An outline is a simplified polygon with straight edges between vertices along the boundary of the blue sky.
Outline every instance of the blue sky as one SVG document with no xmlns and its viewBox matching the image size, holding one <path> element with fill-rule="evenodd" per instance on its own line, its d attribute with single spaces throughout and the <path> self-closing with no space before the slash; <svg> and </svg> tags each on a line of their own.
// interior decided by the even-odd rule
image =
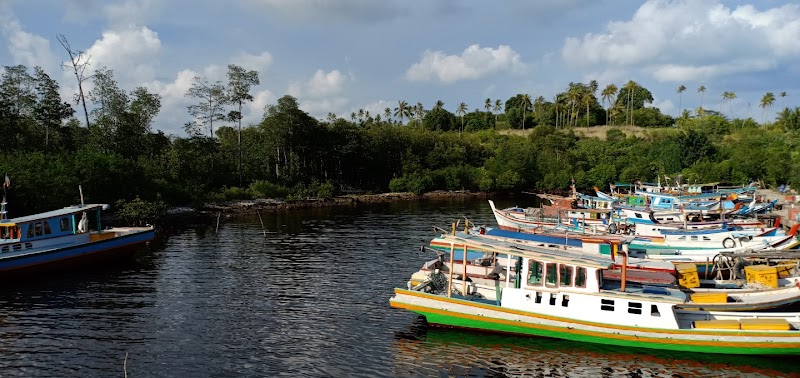
<svg viewBox="0 0 800 378">
<path fill-rule="evenodd" d="M 451 112 L 463 101 L 471 109 L 482 108 L 486 98 L 506 100 L 519 92 L 551 99 L 571 82 L 598 81 L 601 89 L 611 82 L 619 86 L 632 79 L 654 92 L 655 105 L 666 113 L 677 115 L 680 107 L 719 110 L 724 90 L 737 93 L 730 106 L 734 117 L 751 116 L 761 121 L 760 99 L 768 90 L 779 97 L 769 113 L 800 105 L 800 9 L 796 1 L 747 1 L 509 0 L 487 1 L 425 0 L 408 1 L 381 0 L 230 0 L 226 1 L 154 0 L 0 0 L 0 65 L 40 65 L 61 83 L 63 95 L 71 99 L 75 81 L 59 65 L 67 56 L 54 37 L 64 33 L 74 48 L 88 52 L 93 68 L 111 67 L 121 87 L 130 90 L 142 85 L 162 95 L 163 108 L 153 126 L 170 134 L 183 135 L 182 125 L 191 119 L 185 108 L 192 101 L 184 97 L 194 75 L 224 81 L 227 64 L 234 63 L 259 72 L 261 84 L 253 89 L 254 101 L 245 108 L 245 122 L 259 122 L 264 107 L 287 93 L 298 98 L 301 108 L 319 119 L 331 112 L 349 119 L 349 114 L 362 108 L 378 115 L 401 100 L 431 108 L 440 99 Z M 675 91 L 680 84 L 688 88 L 680 98 Z M 696 91 L 701 84 L 707 88 L 703 96 Z"/>
</svg>

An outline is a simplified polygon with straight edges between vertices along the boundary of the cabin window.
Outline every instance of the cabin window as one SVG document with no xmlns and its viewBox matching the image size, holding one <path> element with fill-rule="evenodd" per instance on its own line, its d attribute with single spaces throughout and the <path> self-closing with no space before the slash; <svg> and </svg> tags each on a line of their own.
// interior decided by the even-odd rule
<svg viewBox="0 0 800 378">
<path fill-rule="evenodd" d="M 557 287 L 558 277 L 557 273 L 558 269 L 558 265 L 554 263 L 547 263 L 546 268 L 545 285 L 548 287 Z"/>
<path fill-rule="evenodd" d="M 25 248 L 27 249 L 31 249 L 32 247 L 32 243 L 28 242 L 26 243 L 25 244 Z"/>
<path fill-rule="evenodd" d="M 38 222 L 34 224 L 35 236 L 42 236 L 43 234 L 43 226 L 41 222 Z"/>
<path fill-rule="evenodd" d="M 643 216 L 639 213 L 634 214 L 636 215 L 636 217 L 641 219 L 642 217 Z"/>
<path fill-rule="evenodd" d="M 641 314 L 642 312 L 642 304 L 637 302 L 629 302 L 628 305 L 628 313 L 631 314 Z"/>
<path fill-rule="evenodd" d="M 7 246 L 3 246 L 2 248 L 2 252 L 7 252 L 9 251 L 9 247 Z"/>
<path fill-rule="evenodd" d="M 695 241 L 698 240 L 698 236 L 693 235 L 692 237 L 691 235 L 691 240 Z"/>
<path fill-rule="evenodd" d="M 572 286 L 573 267 L 565 265 L 559 265 L 560 286 Z"/>
<path fill-rule="evenodd" d="M 557 293 L 550 293 L 550 299 L 549 303 L 552 307 L 553 306 L 557 303 L 556 302 Z"/>
<path fill-rule="evenodd" d="M 4 227 L 0 228 L 0 238 L 5 239 L 10 239 L 10 227 Z"/>
<path fill-rule="evenodd" d="M 61 232 L 65 232 L 70 230 L 70 225 L 69 218 L 65 217 L 60 219 L 60 230 Z"/>
<path fill-rule="evenodd" d="M 35 234 L 34 233 L 34 226 L 33 224 L 29 224 L 27 230 L 27 238 L 33 238 Z"/>
<path fill-rule="evenodd" d="M 657 305 L 651 305 L 651 316 L 658 317 L 660 317 L 660 313 L 658 310 L 658 309 Z"/>
<path fill-rule="evenodd" d="M 709 237 L 705 236 L 701 239 L 705 241 L 710 241 L 711 239 Z"/>
<path fill-rule="evenodd" d="M 20 244 L 16 244 L 12 246 L 13 250 L 18 251 L 22 249 L 22 245 Z"/>
<path fill-rule="evenodd" d="M 576 271 L 575 284 L 576 287 L 580 287 L 582 288 L 586 287 L 586 269 L 582 267 L 578 267 Z"/>
<path fill-rule="evenodd" d="M 45 235 L 50 235 L 51 233 L 51 228 L 49 222 L 45 221 L 43 224 L 44 232 Z"/>
<path fill-rule="evenodd" d="M 543 264 L 540 262 L 534 260 L 530 260 L 528 270 L 528 285 L 541 286 L 542 282 L 543 274 Z"/>
<path fill-rule="evenodd" d="M 568 307 L 569 299 L 569 295 L 565 294 L 562 296 L 562 300 L 561 305 L 563 307 Z"/>
<path fill-rule="evenodd" d="M 606 299 L 601 299 L 601 310 L 606 311 L 614 311 L 614 300 Z"/>
</svg>

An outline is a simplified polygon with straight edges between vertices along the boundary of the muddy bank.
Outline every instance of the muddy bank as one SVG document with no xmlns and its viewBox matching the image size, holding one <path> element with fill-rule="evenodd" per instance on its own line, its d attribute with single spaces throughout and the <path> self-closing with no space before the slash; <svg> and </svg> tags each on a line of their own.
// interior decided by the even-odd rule
<svg viewBox="0 0 800 378">
<path fill-rule="evenodd" d="M 436 191 L 418 195 L 409 192 L 339 196 L 327 199 L 310 199 L 286 201 L 275 199 L 265 199 L 234 201 L 206 204 L 202 209 L 178 208 L 171 209 L 165 217 L 159 223 L 167 227 L 177 225 L 184 226 L 197 224 L 206 225 L 216 222 L 217 217 L 230 218 L 242 215 L 250 215 L 280 211 L 289 211 L 296 209 L 348 206 L 353 206 L 404 201 L 419 201 L 440 200 L 464 198 L 489 198 L 490 193 L 451 191 Z"/>
</svg>

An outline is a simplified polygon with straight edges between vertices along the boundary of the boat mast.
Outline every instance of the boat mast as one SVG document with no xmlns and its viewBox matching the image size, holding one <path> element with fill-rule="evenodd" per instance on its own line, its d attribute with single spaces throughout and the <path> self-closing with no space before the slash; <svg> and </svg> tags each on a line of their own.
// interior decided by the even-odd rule
<svg viewBox="0 0 800 378">
<path fill-rule="evenodd" d="M 3 189 L 3 195 L 2 200 L 0 203 L 0 220 L 8 219 L 6 207 L 7 203 L 7 188 L 10 187 L 10 179 L 7 173 L 4 175 L 4 180 L 2 185 Z"/>
</svg>

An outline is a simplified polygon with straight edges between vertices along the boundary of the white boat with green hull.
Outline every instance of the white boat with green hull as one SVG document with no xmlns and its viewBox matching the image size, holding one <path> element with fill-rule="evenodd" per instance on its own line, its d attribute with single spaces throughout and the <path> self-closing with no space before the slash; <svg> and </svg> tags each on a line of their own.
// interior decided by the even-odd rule
<svg viewBox="0 0 800 378">
<path fill-rule="evenodd" d="M 480 299 L 470 294 L 468 282 L 454 282 L 453 271 L 448 273 L 445 293 L 434 293 L 398 288 L 390 301 L 391 307 L 408 310 L 424 315 L 432 325 L 557 338 L 614 345 L 685 351 L 735 354 L 800 355 L 800 313 L 766 312 L 729 312 L 689 309 L 686 295 L 681 292 L 654 287 L 627 287 L 624 276 L 618 289 L 603 285 L 601 272 L 612 267 L 607 259 L 532 248 L 524 251 L 502 250 L 508 259 L 506 266 L 514 266 L 516 274 L 500 275 L 506 280 L 493 289 L 497 294 L 494 300 Z M 473 249 L 489 248 L 449 235 L 450 240 Z M 465 295 L 456 295 L 451 289 L 460 288 Z"/>
</svg>

